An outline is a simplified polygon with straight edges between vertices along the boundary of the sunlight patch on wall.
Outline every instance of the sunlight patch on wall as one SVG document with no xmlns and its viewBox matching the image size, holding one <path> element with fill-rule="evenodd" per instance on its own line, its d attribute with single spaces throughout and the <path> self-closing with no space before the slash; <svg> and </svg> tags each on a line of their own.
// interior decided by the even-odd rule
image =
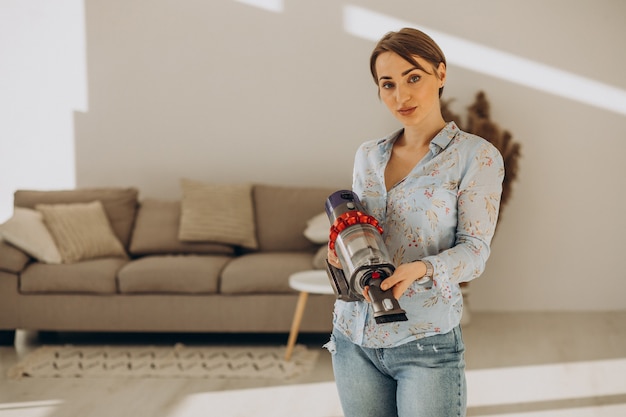
<svg viewBox="0 0 626 417">
<path fill-rule="evenodd" d="M 0 223 L 12 216 L 13 192 L 20 188 L 43 189 L 74 188 L 76 183 L 75 160 L 74 111 L 87 111 L 86 41 L 84 9 L 83 0 L 30 0 L 4 2 L 0 15 L 0 49 L 2 53 L 0 64 L 0 112 L 3 116 L 0 126 Z"/>
<path fill-rule="evenodd" d="M 234 0 L 240 3 L 270 11 L 280 13 L 284 11 L 284 0 Z"/>
<path fill-rule="evenodd" d="M 377 42 L 385 33 L 407 27 L 414 27 L 427 33 L 437 42 L 444 52 L 449 63 L 477 72 L 543 91 L 586 104 L 621 114 L 626 116 L 626 91 L 622 89 L 508 53 L 422 26 L 360 7 L 349 5 L 344 8 L 343 22 L 345 31 L 355 36 Z"/>
</svg>

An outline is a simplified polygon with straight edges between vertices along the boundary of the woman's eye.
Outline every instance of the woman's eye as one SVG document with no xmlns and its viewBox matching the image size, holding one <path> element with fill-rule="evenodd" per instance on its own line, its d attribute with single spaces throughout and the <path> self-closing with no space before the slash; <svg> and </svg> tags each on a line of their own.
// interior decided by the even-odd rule
<svg viewBox="0 0 626 417">
<path fill-rule="evenodd" d="M 387 82 L 386 82 L 381 85 L 381 88 L 385 89 L 389 89 L 393 87 L 393 83 Z"/>
<path fill-rule="evenodd" d="M 421 77 L 418 75 L 411 75 L 409 78 L 409 82 L 411 83 L 415 83 L 419 81 Z"/>
</svg>

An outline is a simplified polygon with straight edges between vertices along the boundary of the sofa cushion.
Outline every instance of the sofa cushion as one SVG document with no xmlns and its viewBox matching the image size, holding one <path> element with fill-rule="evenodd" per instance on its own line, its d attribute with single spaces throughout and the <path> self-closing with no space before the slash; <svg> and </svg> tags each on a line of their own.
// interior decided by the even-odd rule
<svg viewBox="0 0 626 417">
<path fill-rule="evenodd" d="M 129 250 L 132 255 L 167 254 L 214 254 L 233 255 L 234 247 L 230 245 L 206 242 L 182 242 L 178 237 L 181 212 L 181 202 L 155 199 L 145 199 L 140 204 L 136 219 Z"/>
<path fill-rule="evenodd" d="M 117 271 L 129 261 L 121 258 L 104 258 L 69 264 L 54 265 L 39 263 L 32 263 L 23 271 L 20 277 L 20 291 L 24 293 L 83 293 L 112 294 L 117 292 L 116 279 Z"/>
<path fill-rule="evenodd" d="M 137 188 L 83 188 L 85 189 L 49 191 L 17 190 L 14 195 L 14 206 L 19 207 L 34 208 L 38 204 L 58 204 L 85 203 L 95 201 L 101 201 L 112 228 L 116 235 L 126 248 L 130 240 L 130 236 L 136 213 L 138 192 Z"/>
<path fill-rule="evenodd" d="M 15 273 L 21 272 L 31 259 L 26 253 L 9 244 L 1 239 L 0 240 L 0 270 Z"/>
<path fill-rule="evenodd" d="M 205 241 L 231 244 L 254 250 L 257 246 L 255 233 L 254 214 L 251 185 L 245 184 L 236 185 L 207 183 L 182 178 L 181 183 L 182 188 L 181 215 L 179 238 L 183 241 Z"/>
<path fill-rule="evenodd" d="M 43 214 L 44 222 L 55 240 L 64 263 L 71 263 L 90 259 L 114 256 L 126 257 L 126 251 L 111 228 L 106 214 L 100 201 L 95 201 L 88 203 L 58 204 L 49 205 L 43 203 L 35 206 Z"/>
<path fill-rule="evenodd" d="M 48 229 L 44 223 L 42 214 L 38 211 L 27 208 L 15 207 L 13 216 L 6 222 L 0 225 L 0 236 L 6 241 L 38 260 L 44 262 L 54 264 L 58 264 L 62 263 L 62 259 L 56 244 Z"/>
<path fill-rule="evenodd" d="M 305 252 L 273 252 L 271 253 L 254 253 L 242 255 L 229 262 L 223 270 L 221 279 L 220 292 L 226 294 L 265 293 L 292 293 L 293 291 L 289 286 L 289 276 L 297 271 L 311 270 L 313 253 Z"/>
<path fill-rule="evenodd" d="M 227 256 L 211 255 L 195 255 L 181 256 L 165 255 L 167 256 L 149 256 L 131 262 L 121 269 L 118 274 L 120 293 L 217 293 L 219 277 L 225 264 L 231 259 Z"/>
<path fill-rule="evenodd" d="M 337 189 L 256 185 L 254 189 L 254 200 L 258 241 L 260 251 L 291 251 L 314 250 L 318 247 L 304 236 L 304 232 L 307 226 L 307 221 L 324 210 L 324 205 L 327 197 Z"/>
</svg>

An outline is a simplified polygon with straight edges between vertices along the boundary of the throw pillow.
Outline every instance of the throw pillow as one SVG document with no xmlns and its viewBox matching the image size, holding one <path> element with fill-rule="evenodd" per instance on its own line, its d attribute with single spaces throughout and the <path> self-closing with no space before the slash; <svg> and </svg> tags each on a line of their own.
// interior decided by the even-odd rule
<svg viewBox="0 0 626 417">
<path fill-rule="evenodd" d="M 182 190 L 181 213 L 179 236 L 180 241 L 199 242 L 216 242 L 237 245 L 250 249 L 256 249 L 258 245 L 256 237 L 252 196 L 252 186 L 248 184 L 240 185 L 233 185 L 206 183 L 182 178 L 181 183 Z"/>
<path fill-rule="evenodd" d="M 56 243 L 64 263 L 71 263 L 89 259 L 113 256 L 127 256 L 124 248 L 114 233 L 112 229 L 102 204 L 99 200 L 90 203 L 56 204 L 51 205 L 39 204 L 35 208 L 43 214 L 44 221 Z"/>
<path fill-rule="evenodd" d="M 329 238 L 330 230 L 330 222 L 326 213 L 322 212 L 307 221 L 307 226 L 304 232 L 305 237 L 314 243 L 320 244 L 324 244 L 328 242 Z"/>
<path fill-rule="evenodd" d="M 138 211 L 132 236 L 129 252 L 133 255 L 178 254 L 208 254 L 231 255 L 235 254 L 235 248 L 231 245 L 212 242 L 183 242 L 178 238 L 181 213 L 181 201 L 152 199 L 148 198 L 143 200 Z"/>
<path fill-rule="evenodd" d="M 62 204 L 89 203 L 95 201 L 101 201 L 112 229 L 124 247 L 128 246 L 136 214 L 138 199 L 138 188 L 106 187 L 108 188 L 83 188 L 64 190 L 48 190 L 44 191 L 30 190 L 17 190 L 14 194 L 14 206 L 35 209 L 37 204 Z"/>
<path fill-rule="evenodd" d="M 35 210 L 19 207 L 15 207 L 13 216 L 0 226 L 0 234 L 5 241 L 11 244 L 39 261 L 51 264 L 60 264 L 62 261 L 61 255 L 49 231 L 44 223 L 42 214 Z"/>
</svg>

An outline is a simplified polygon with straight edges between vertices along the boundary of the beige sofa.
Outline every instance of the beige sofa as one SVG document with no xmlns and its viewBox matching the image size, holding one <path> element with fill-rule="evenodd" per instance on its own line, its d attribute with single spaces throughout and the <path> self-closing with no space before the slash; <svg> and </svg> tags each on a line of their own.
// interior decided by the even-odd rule
<svg viewBox="0 0 626 417">
<path fill-rule="evenodd" d="M 16 329 L 48 331 L 165 332 L 289 332 L 298 294 L 288 286 L 288 278 L 292 273 L 320 266 L 321 247 L 303 235 L 309 220 L 322 212 L 326 197 L 336 189 L 276 186 L 256 184 L 251 187 L 256 249 L 223 242 L 182 241 L 179 236 L 181 224 L 181 201 L 138 198 L 138 190 L 133 188 L 84 189 L 59 191 L 16 191 L 14 207 L 30 208 L 97 201 L 101 203 L 111 227 L 127 255 L 100 257 L 68 263 L 49 263 L 38 261 L 13 244 L 0 240 L 0 337 L 4 343 L 12 343 Z M 334 297 L 330 295 L 310 296 L 300 330 L 304 332 L 330 332 Z"/>
</svg>

